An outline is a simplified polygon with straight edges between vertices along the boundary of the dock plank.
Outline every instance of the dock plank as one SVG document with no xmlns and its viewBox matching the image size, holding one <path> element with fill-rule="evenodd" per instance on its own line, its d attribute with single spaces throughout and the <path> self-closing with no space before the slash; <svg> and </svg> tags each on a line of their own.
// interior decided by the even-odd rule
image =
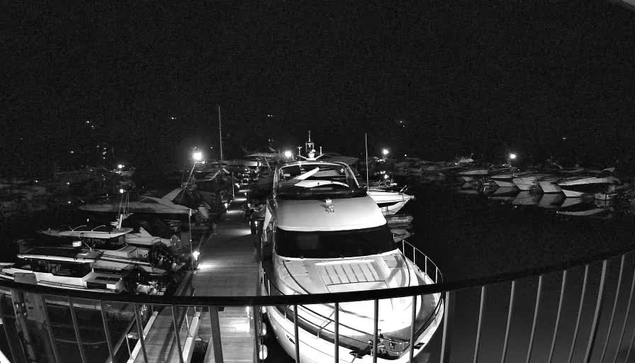
<svg viewBox="0 0 635 363">
<path fill-rule="evenodd" d="M 202 239 L 198 248 L 200 252 L 198 269 L 191 274 L 191 288 L 181 289 L 189 294 L 194 289 L 195 296 L 254 296 L 258 294 L 258 262 L 256 258 L 256 237 L 252 235 L 248 223 L 243 219 L 242 202 L 234 202 L 220 220 L 212 234 Z M 250 309 L 243 307 L 226 307 L 219 312 L 219 317 L 224 361 L 230 363 L 253 362 L 255 345 L 254 336 L 254 325 Z M 179 362 L 178 352 L 173 326 L 171 309 L 164 309 L 157 317 L 145 340 L 148 362 Z M 208 352 L 209 362 L 214 362 L 211 340 L 211 328 L 209 314 L 206 309 L 200 314 L 200 322 L 196 338 L 211 343 Z M 187 330 L 184 322 L 181 327 L 179 336 L 183 345 L 187 336 Z M 139 353 L 135 362 L 143 362 L 143 353 Z"/>
</svg>

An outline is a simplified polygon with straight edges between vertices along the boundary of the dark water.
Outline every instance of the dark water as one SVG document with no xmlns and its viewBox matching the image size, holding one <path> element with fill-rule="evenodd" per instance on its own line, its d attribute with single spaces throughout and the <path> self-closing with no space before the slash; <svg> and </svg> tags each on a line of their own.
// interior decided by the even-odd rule
<svg viewBox="0 0 635 363">
<path fill-rule="evenodd" d="M 629 213 L 616 213 L 609 219 L 586 217 L 567 218 L 557 214 L 555 209 L 544 209 L 535 205 L 519 206 L 499 201 L 482 194 L 460 194 L 452 187 L 418 187 L 416 191 L 416 203 L 405 206 L 414 216 L 414 235 L 411 241 L 438 264 L 444 275 L 446 281 L 473 278 L 557 264 L 610 251 L 634 247 L 635 218 Z"/>
</svg>

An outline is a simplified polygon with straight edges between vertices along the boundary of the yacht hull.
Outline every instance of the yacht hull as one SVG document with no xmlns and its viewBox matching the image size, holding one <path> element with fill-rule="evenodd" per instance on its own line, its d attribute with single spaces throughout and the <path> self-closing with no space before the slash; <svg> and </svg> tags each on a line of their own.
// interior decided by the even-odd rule
<svg viewBox="0 0 635 363">
<path fill-rule="evenodd" d="M 333 330 L 333 321 L 323 327 L 324 331 L 321 335 L 303 328 L 300 323 L 298 327 L 300 361 L 314 363 L 333 362 L 335 347 L 333 336 L 327 333 Z M 294 331 L 293 309 L 286 310 L 286 313 L 275 307 L 271 306 L 266 308 L 268 321 L 280 345 L 291 358 L 296 356 L 296 339 Z M 425 305 L 437 306 L 437 311 L 423 332 L 415 340 L 413 355 L 415 357 L 423 350 L 434 334 L 441 322 L 444 314 L 444 304 L 439 293 L 423 297 Z M 347 337 L 340 333 L 340 344 L 338 348 L 339 362 L 364 362 L 369 363 L 373 362 L 373 356 L 368 349 L 359 355 L 353 355 L 357 351 L 346 345 Z M 404 354 L 397 358 L 388 359 L 378 356 L 376 362 L 388 362 L 404 363 L 409 361 L 409 354 Z M 301 323 L 306 318 L 307 310 L 302 306 L 298 306 L 298 313 Z M 344 317 L 339 322 L 341 332 L 348 325 Z M 403 332 L 405 336 L 409 335 L 409 328 Z M 409 315 L 412 311 L 408 310 L 403 313 Z M 422 300 L 420 296 L 417 300 L 419 305 Z M 383 334 L 388 333 L 382 330 Z M 380 310 L 380 320 L 382 319 Z M 357 337 L 361 340 L 365 338 Z"/>
</svg>

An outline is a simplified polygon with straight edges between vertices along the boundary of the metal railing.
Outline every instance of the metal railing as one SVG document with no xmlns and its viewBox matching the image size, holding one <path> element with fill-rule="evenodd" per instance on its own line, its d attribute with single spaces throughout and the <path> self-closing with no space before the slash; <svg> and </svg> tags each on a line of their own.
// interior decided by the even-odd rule
<svg viewBox="0 0 635 363">
<path fill-rule="evenodd" d="M 185 362 L 192 359 L 192 347 L 195 336 L 187 335 L 188 342 L 181 340 L 181 335 L 173 334 L 172 341 L 178 354 L 157 356 L 151 341 L 146 341 L 148 324 L 160 314 L 169 315 L 167 331 L 191 330 L 195 319 L 211 331 L 205 361 L 231 362 L 231 357 L 223 353 L 221 341 L 227 332 L 220 328 L 219 320 L 225 307 L 248 307 L 246 311 L 255 322 L 249 328 L 253 346 L 252 358 L 257 362 L 266 355 L 263 322 L 260 318 L 261 306 L 288 306 L 294 323 L 289 335 L 292 340 L 303 337 L 298 325 L 302 318 L 298 313 L 303 305 L 332 304 L 336 307 L 350 301 L 373 301 L 374 323 L 372 350 L 361 359 L 375 362 L 382 359 L 380 354 L 375 354 L 381 334 L 377 329 L 381 318 L 380 300 L 401 297 L 412 297 L 415 301 L 422 296 L 442 293 L 445 312 L 443 322 L 433 338 L 422 350 L 429 362 L 527 362 L 534 361 L 557 362 L 627 362 L 631 358 L 635 336 L 635 318 L 631 312 L 635 287 L 635 255 L 629 251 L 618 251 L 560 265 L 461 281 L 447 282 L 415 287 L 343 293 L 283 296 L 150 296 L 109 294 L 66 290 L 0 281 L 0 313 L 5 343 L 1 345 L 11 362 L 95 362 L 100 361 L 125 362 L 132 358 L 136 346 L 138 350 L 137 362 L 166 361 L 165 357 L 174 357 L 174 362 Z M 442 276 L 433 262 L 407 243 L 402 243 L 401 250 L 439 282 Z M 341 327 L 337 322 L 332 328 L 333 361 L 337 362 L 346 352 L 340 348 Z M 305 345 L 295 344 L 295 358 L 301 361 L 308 355 L 300 351 Z M 404 361 L 416 360 L 411 349 Z M 339 309 L 335 308 L 333 320 L 338 321 Z M 408 341 L 413 341 L 414 331 Z"/>
</svg>

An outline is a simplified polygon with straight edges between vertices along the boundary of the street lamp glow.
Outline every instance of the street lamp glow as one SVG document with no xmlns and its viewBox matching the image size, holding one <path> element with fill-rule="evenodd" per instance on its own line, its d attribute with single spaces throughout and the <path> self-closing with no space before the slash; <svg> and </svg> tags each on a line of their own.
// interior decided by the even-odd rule
<svg viewBox="0 0 635 363">
<path fill-rule="evenodd" d="M 289 150 L 285 150 L 283 154 L 286 159 L 291 159 L 293 157 L 293 153 Z"/>
<path fill-rule="evenodd" d="M 515 160 L 517 157 L 518 156 L 514 153 L 510 153 L 509 155 L 509 159 L 511 160 Z"/>
<path fill-rule="evenodd" d="M 382 150 L 382 154 L 384 157 L 388 155 L 389 154 L 389 150 L 385 148 L 383 149 Z"/>
<path fill-rule="evenodd" d="M 193 160 L 196 162 L 198 162 L 202 160 L 203 159 L 203 155 L 201 151 L 194 151 L 192 155 Z"/>
</svg>

